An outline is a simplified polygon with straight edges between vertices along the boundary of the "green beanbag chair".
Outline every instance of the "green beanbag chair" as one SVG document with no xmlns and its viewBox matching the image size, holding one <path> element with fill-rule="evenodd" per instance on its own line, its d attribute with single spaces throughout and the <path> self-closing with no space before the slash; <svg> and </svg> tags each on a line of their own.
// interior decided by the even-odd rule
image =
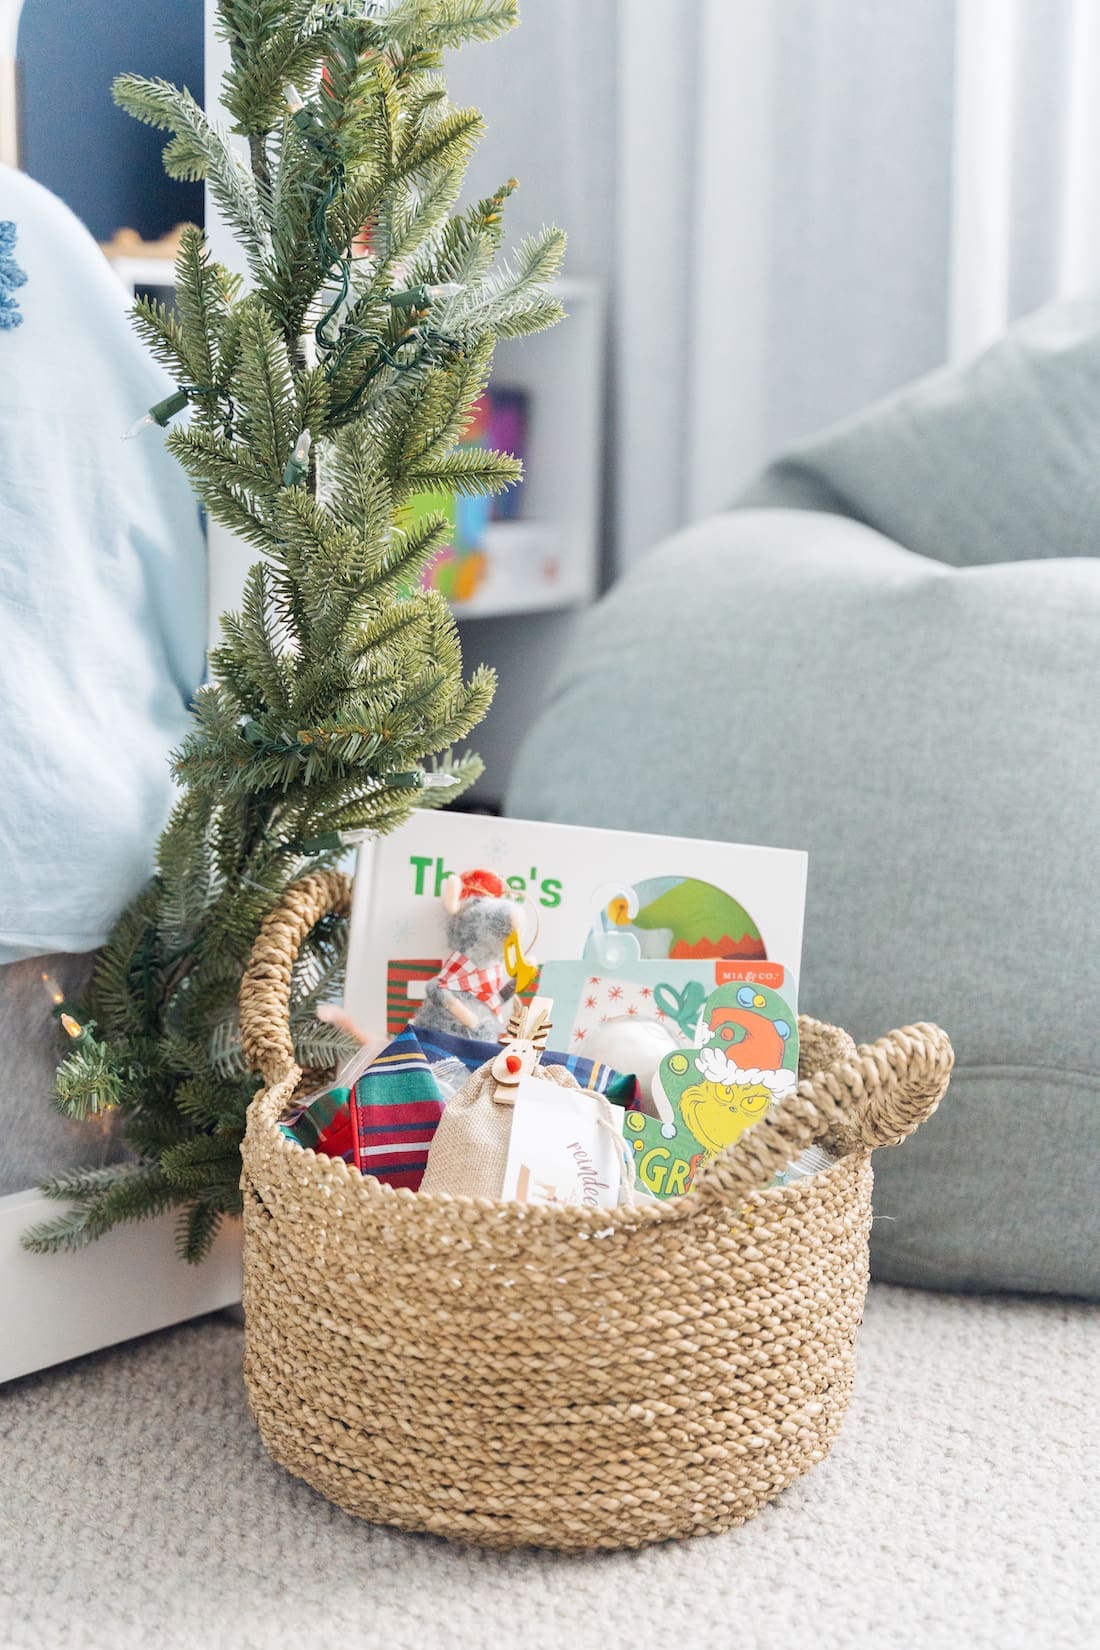
<svg viewBox="0 0 1100 1650">
<path fill-rule="evenodd" d="M 1081 552 L 1100 543 L 1095 454 L 1100 449 L 1099 306 L 1087 305 L 1014 336 L 967 378 L 939 377 L 803 451 L 796 465 L 801 508 L 741 509 L 689 530 L 651 553 L 581 621 L 556 685 L 519 754 L 506 806 L 516 816 L 806 848 L 811 861 L 800 1004 L 810 1014 L 845 1025 L 861 1041 L 920 1018 L 939 1021 L 953 1038 L 958 1062 L 948 1097 L 932 1120 L 900 1148 L 878 1154 L 872 1268 L 880 1278 L 935 1287 L 1041 1291 L 1100 1297 L 1100 1054 L 1095 1033 L 1100 979 L 1100 563 Z M 918 540 L 920 482 L 936 560 L 841 512 L 841 506 Z M 1004 551 L 976 530 L 985 494 Z M 782 496 L 782 464 L 757 486 L 755 497 Z M 1040 532 L 1046 518 L 1067 542 L 1068 556 Z M 963 566 L 968 531 L 986 564 Z M 892 495 L 885 472 L 893 461 L 908 472 Z M 1002 492 L 1020 501 L 1020 522 L 1002 514 Z M 1032 441 L 1002 425 L 1030 416 Z M 861 469 L 858 448 L 872 430 L 871 462 Z M 1044 373 L 1058 380 L 1044 400 Z"/>
</svg>

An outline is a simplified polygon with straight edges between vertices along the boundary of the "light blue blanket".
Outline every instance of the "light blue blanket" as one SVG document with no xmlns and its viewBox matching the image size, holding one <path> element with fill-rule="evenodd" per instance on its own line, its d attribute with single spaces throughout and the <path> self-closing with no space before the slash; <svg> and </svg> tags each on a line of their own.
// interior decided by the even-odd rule
<svg viewBox="0 0 1100 1650">
<path fill-rule="evenodd" d="M 0 220 L 16 225 L 10 255 L 27 280 L 8 292 L 22 319 L 0 330 L 0 711 L 4 756 L 0 803 L 0 963 L 52 951 L 81 952 L 102 943 L 119 911 L 150 874 L 156 839 L 173 801 L 168 756 L 184 735 L 190 699 L 203 674 L 206 596 L 205 547 L 195 501 L 156 428 L 124 443 L 121 433 L 172 386 L 131 332 L 124 293 L 99 249 L 65 206 L 25 176 L 0 165 Z"/>
</svg>

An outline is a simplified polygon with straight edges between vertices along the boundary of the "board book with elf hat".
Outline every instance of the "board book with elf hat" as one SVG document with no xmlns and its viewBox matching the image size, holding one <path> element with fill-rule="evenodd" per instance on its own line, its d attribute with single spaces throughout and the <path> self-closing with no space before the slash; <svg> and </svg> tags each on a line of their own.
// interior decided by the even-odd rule
<svg viewBox="0 0 1100 1650">
<path fill-rule="evenodd" d="M 602 1036 L 621 1035 L 639 1019 L 666 1029 L 660 1056 L 743 1043 L 749 1034 L 734 1019 L 699 1044 L 701 1017 L 715 992 L 753 988 L 755 996 L 779 994 L 794 1029 L 808 856 L 795 850 L 516 820 L 425 809 L 389 835 L 360 844 L 357 861 L 345 999 L 349 1016 L 371 1036 L 393 1037 L 413 1018 L 443 966 L 461 967 L 448 953 L 443 891 L 448 878 L 483 872 L 498 880 L 517 909 L 515 927 L 503 946 L 505 966 L 519 996 L 554 995 L 554 1045 L 581 1055 Z M 671 1069 L 652 1085 L 669 1102 L 653 1121 L 667 1129 L 682 1091 L 694 1086 Z M 772 1065 L 743 1068 L 774 1073 L 783 1062 Z"/>
</svg>

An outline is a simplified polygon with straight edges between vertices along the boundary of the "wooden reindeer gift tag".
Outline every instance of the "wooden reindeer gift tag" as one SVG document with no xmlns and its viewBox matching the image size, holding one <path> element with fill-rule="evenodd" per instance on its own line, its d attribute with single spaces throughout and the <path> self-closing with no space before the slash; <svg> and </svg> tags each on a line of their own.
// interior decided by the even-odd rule
<svg viewBox="0 0 1100 1650">
<path fill-rule="evenodd" d="M 536 997 L 528 1005 L 516 996 L 513 1001 L 507 1028 L 500 1038 L 503 1048 L 490 1067 L 494 1083 L 493 1098 L 501 1104 L 513 1104 L 521 1078 L 535 1074 L 542 1054 L 545 1050 L 551 1025 L 550 1014 L 552 1004 L 551 999 Z"/>
</svg>

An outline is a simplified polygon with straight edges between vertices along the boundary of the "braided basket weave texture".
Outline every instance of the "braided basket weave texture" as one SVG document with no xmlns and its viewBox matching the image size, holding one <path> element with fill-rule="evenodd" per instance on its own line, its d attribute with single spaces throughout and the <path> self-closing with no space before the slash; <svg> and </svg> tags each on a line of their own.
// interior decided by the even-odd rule
<svg viewBox="0 0 1100 1650">
<path fill-rule="evenodd" d="M 263 928 L 241 993 L 245 1044 L 269 1083 L 250 1108 L 244 1156 L 246 1385 L 263 1440 L 272 1458 L 348 1511 L 372 1521 L 497 1547 L 533 1544 L 565 1550 L 630 1547 L 738 1524 L 828 1452 L 847 1405 L 867 1280 L 873 1148 L 902 1138 L 935 1108 L 947 1085 L 952 1057 L 947 1037 L 935 1026 L 915 1026 L 857 1050 L 845 1032 L 803 1018 L 799 1091 L 701 1171 L 688 1197 L 631 1209 L 546 1208 L 393 1189 L 287 1141 L 277 1125 L 299 1086 L 286 1019 L 291 970 L 300 941 L 322 914 L 348 909 L 345 879 L 326 873 L 297 883 Z M 834 1167 L 786 1188 L 759 1189 L 815 1139 L 840 1156 Z"/>
</svg>

